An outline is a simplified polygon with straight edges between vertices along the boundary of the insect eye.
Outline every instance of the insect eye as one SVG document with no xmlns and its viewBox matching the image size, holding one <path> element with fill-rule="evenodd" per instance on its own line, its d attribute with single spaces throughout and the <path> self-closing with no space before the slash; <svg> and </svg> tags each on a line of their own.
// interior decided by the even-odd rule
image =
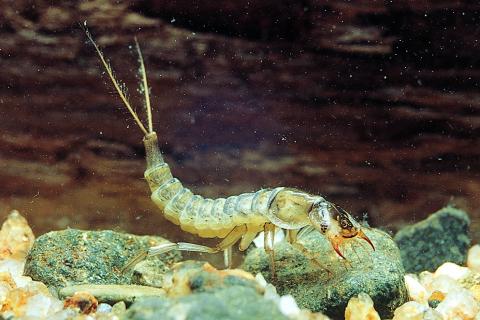
<svg viewBox="0 0 480 320">
<path fill-rule="evenodd" d="M 347 229 L 351 226 L 349 222 L 347 220 L 343 219 L 341 219 L 340 222 L 340 227 L 343 229 Z"/>
</svg>

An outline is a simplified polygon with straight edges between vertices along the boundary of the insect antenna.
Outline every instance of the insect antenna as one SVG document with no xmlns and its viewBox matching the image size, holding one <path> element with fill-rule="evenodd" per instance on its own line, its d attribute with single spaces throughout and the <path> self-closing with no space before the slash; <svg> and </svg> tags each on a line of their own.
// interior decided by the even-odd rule
<svg viewBox="0 0 480 320">
<path fill-rule="evenodd" d="M 148 133 L 145 127 L 142 123 L 134 109 L 132 108 L 127 96 L 126 87 L 125 85 L 116 79 L 112 68 L 109 62 L 105 58 L 102 52 L 94 40 L 92 36 L 88 30 L 85 22 L 83 27 L 87 37 L 93 45 L 104 67 L 116 90 L 122 101 L 126 107 L 133 117 L 135 121 L 144 134 L 147 135 Z M 146 74 L 144 81 L 146 84 Z M 149 106 L 149 100 L 148 103 Z M 150 117 L 151 120 L 151 114 Z"/>
</svg>

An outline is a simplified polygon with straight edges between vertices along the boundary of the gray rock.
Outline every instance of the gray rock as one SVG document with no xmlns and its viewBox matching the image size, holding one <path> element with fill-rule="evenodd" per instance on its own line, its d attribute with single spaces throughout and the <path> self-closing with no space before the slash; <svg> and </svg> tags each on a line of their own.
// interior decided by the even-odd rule
<svg viewBox="0 0 480 320">
<path fill-rule="evenodd" d="M 72 229 L 50 232 L 37 238 L 27 257 L 24 274 L 55 289 L 78 284 L 131 284 L 131 272 L 121 273 L 122 268 L 140 251 L 163 242 L 168 241 L 160 237 L 139 236 L 111 231 L 84 231 Z M 168 265 L 180 260 L 182 256 L 177 252 L 171 252 L 160 257 L 154 257 L 149 259 L 159 259 L 160 263 Z"/>
<path fill-rule="evenodd" d="M 464 211 L 451 207 L 446 207 L 434 213 L 424 220 L 413 225 L 403 228 L 395 235 L 394 239 L 400 249 L 401 255 L 406 272 L 416 273 L 426 270 L 433 271 L 443 263 L 449 261 L 461 265 L 465 263 L 468 248 L 470 247 L 470 239 L 468 233 L 470 221 L 469 217 Z"/>
<path fill-rule="evenodd" d="M 398 248 L 388 234 L 376 229 L 368 229 L 364 231 L 375 245 L 375 252 L 364 240 L 356 239 L 341 246 L 341 250 L 348 261 L 341 260 L 334 251 L 328 241 L 319 232 L 313 232 L 305 237 L 302 241 L 309 252 L 315 254 L 320 266 L 286 242 L 279 243 L 275 248 L 276 272 L 276 279 L 272 279 L 269 264 L 269 260 L 263 249 L 257 248 L 249 251 L 242 268 L 253 273 L 262 273 L 266 279 L 274 284 L 281 295 L 292 294 L 300 306 L 316 312 L 320 311 L 334 318 L 343 318 L 345 308 L 350 298 L 364 292 L 371 296 L 376 308 L 382 318 L 387 318 L 391 317 L 395 308 L 407 301 L 407 294 L 404 282 L 404 270 L 402 265 Z"/>
<path fill-rule="evenodd" d="M 254 288 L 243 286 L 232 286 L 204 292 L 200 292 L 174 299 L 170 299 L 161 297 L 155 297 L 141 298 L 132 305 L 121 319 L 124 320 L 154 320 L 158 319 L 169 320 L 181 319 L 192 320 L 202 320 L 221 319 L 240 320 L 263 319 L 268 320 L 272 319 L 287 320 L 288 318 L 284 316 L 272 302 L 265 299 Z"/>
</svg>

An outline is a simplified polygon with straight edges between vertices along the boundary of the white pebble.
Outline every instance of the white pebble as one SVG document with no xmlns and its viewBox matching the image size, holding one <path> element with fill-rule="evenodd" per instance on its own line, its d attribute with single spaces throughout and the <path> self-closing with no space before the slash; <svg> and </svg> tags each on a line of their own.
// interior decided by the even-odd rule
<svg viewBox="0 0 480 320">
<path fill-rule="evenodd" d="M 428 305 L 428 299 L 429 295 L 426 290 L 419 281 L 415 275 L 410 274 L 406 274 L 404 277 L 406 286 L 409 296 L 410 300 L 412 300 L 420 303 L 426 305 Z"/>
<path fill-rule="evenodd" d="M 480 309 L 478 302 L 474 298 L 472 294 L 466 289 L 460 288 L 460 289 L 449 293 L 441 303 L 437 306 L 436 310 L 446 319 L 455 319 L 461 320 L 474 319 L 477 314 L 479 313 Z"/>
<path fill-rule="evenodd" d="M 261 273 L 258 273 L 255 277 L 256 282 L 263 288 L 265 288 L 267 286 L 267 282 L 264 277 Z"/>
<path fill-rule="evenodd" d="M 28 318 L 29 317 L 45 318 L 50 315 L 55 313 L 63 309 L 63 303 L 59 300 L 52 297 L 49 297 L 42 294 L 37 294 L 29 298 L 25 306 L 25 312 L 24 316 Z"/>
<path fill-rule="evenodd" d="M 409 301 L 398 308 L 394 311 L 394 315 L 393 320 L 442 320 L 442 316 L 437 312 L 429 307 L 415 301 Z"/>
<path fill-rule="evenodd" d="M 440 275 L 432 280 L 432 281 L 426 289 L 427 289 L 429 295 L 433 293 L 435 291 L 439 291 L 445 294 L 461 289 L 461 287 L 458 282 L 451 278 L 451 277 L 444 275 Z"/>
<path fill-rule="evenodd" d="M 467 266 L 474 271 L 479 272 L 480 272 L 480 244 L 479 246 L 478 244 L 471 247 L 468 252 L 467 262 Z"/>
<path fill-rule="evenodd" d="M 12 259 L 7 259 L 3 260 L 0 260 L 0 272 L 9 272 L 14 278 L 23 275 L 24 265 L 24 261 L 20 261 Z"/>
<path fill-rule="evenodd" d="M 432 273 L 428 271 L 424 271 L 420 273 L 418 279 L 419 277 L 419 282 L 420 282 L 422 286 L 426 288 L 429 287 L 434 278 Z"/>
<path fill-rule="evenodd" d="M 277 292 L 276 288 L 271 284 L 267 284 L 265 288 L 264 297 L 265 299 L 274 301 L 278 301 L 278 300 L 280 297 Z"/>
<path fill-rule="evenodd" d="M 112 306 L 106 303 L 100 303 L 97 308 L 97 313 L 107 313 L 111 312 L 112 308 Z"/>
<path fill-rule="evenodd" d="M 456 280 L 462 279 L 468 276 L 471 272 L 468 268 L 460 266 L 456 264 L 449 262 L 447 262 L 438 267 L 434 274 L 434 278 L 439 276 L 444 275 L 448 276 L 453 279 Z"/>
<path fill-rule="evenodd" d="M 287 295 L 280 297 L 278 304 L 279 309 L 282 313 L 283 314 L 288 317 L 294 317 L 300 314 L 300 310 L 301 311 L 292 295 Z"/>
<path fill-rule="evenodd" d="M 345 310 L 345 320 L 363 320 L 367 319 L 372 320 L 381 320 L 377 312 L 374 307 L 374 304 L 371 298 L 368 294 L 361 292 L 363 293 L 359 293 L 357 297 L 352 297 L 349 301 Z"/>
<path fill-rule="evenodd" d="M 78 314 L 76 310 L 72 308 L 69 308 L 62 310 L 53 314 L 48 317 L 49 320 L 60 320 L 75 319 L 76 316 L 78 316 Z"/>
</svg>

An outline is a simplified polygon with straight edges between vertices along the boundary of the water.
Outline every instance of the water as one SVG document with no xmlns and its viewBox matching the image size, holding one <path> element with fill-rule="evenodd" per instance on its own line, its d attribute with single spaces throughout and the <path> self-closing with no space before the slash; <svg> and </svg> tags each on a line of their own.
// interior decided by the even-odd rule
<svg viewBox="0 0 480 320">
<path fill-rule="evenodd" d="M 451 202 L 472 216 L 472 237 L 479 239 L 480 193 L 478 131 L 480 104 L 478 46 L 476 40 L 477 25 L 474 5 L 463 4 L 454 8 L 410 3 L 404 7 L 352 3 L 321 5 L 269 2 L 221 8 L 204 1 L 195 6 L 161 2 L 133 4 L 75 4 L 50 7 L 46 4 L 6 3 L 1 25 L 0 62 L 3 70 L 0 76 L 0 211 L 5 217 L 11 209 L 18 209 L 32 224 L 36 234 L 68 227 L 91 229 L 115 229 L 144 234 L 159 234 L 174 240 L 201 242 L 164 219 L 149 199 L 148 188 L 143 178 L 144 163 L 141 134 L 115 93 L 75 17 L 82 15 L 119 76 L 130 89 L 132 105 L 142 111 L 142 94 L 137 94 L 138 82 L 133 37 L 137 37 L 144 55 L 152 96 L 154 127 L 160 138 L 161 147 L 173 173 L 191 189 L 204 196 L 217 197 L 253 191 L 264 187 L 289 186 L 324 196 L 361 218 L 366 212 L 370 224 L 393 230 L 422 218 Z"/>
</svg>

